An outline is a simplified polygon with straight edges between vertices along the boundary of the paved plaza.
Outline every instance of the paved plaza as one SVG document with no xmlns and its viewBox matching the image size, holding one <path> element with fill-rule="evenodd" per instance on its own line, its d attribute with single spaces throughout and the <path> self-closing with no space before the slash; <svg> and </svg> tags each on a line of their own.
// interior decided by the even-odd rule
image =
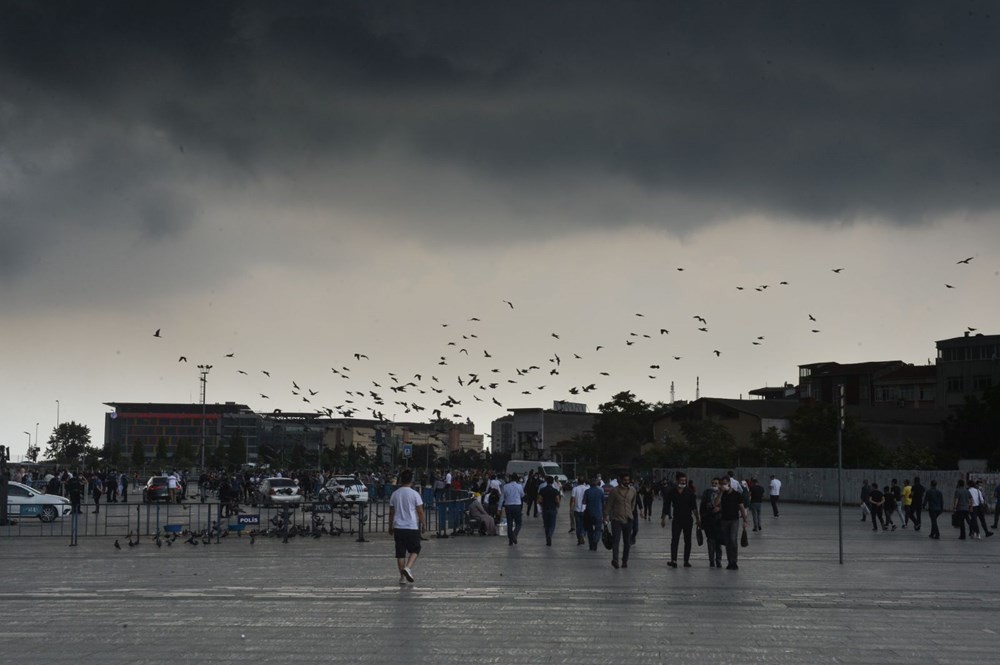
<svg viewBox="0 0 1000 665">
<path fill-rule="evenodd" d="M 205 662 L 276 663 L 613 663 L 947 663 L 992 661 L 1000 644 L 1000 537 L 960 542 L 946 517 L 941 541 L 928 539 L 928 527 L 873 533 L 854 510 L 844 510 L 844 565 L 838 565 L 837 510 L 830 507 L 786 505 L 776 520 L 765 507 L 764 527 L 740 553 L 740 571 L 710 569 L 703 549 L 695 548 L 692 569 L 666 567 L 670 531 L 659 527 L 657 503 L 654 521 L 642 523 L 627 571 L 611 568 L 609 551 L 590 552 L 568 533 L 568 514 L 562 510 L 555 545 L 546 548 L 540 519 L 527 518 L 517 546 L 509 548 L 505 538 L 467 536 L 428 540 L 415 569 L 416 584 L 398 585 L 390 537 L 377 532 L 361 543 L 351 536 L 281 540 L 230 536 L 217 545 L 156 547 L 148 537 L 136 548 L 113 549 L 114 538 L 83 537 L 76 548 L 60 537 L 1 537 L 0 546 L 2 620 L 0 631 L 5 662 L 55 664 Z"/>
</svg>

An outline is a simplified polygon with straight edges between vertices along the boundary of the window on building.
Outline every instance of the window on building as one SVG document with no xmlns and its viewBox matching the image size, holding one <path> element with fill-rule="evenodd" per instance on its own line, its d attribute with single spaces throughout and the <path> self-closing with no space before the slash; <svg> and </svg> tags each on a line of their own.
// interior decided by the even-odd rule
<svg viewBox="0 0 1000 665">
<path fill-rule="evenodd" d="M 955 376 L 953 377 L 948 377 L 946 381 L 946 390 L 950 393 L 960 393 L 964 392 L 964 381 L 962 376 Z"/>
<path fill-rule="evenodd" d="M 992 377 L 989 375 L 977 375 L 972 377 L 972 389 L 975 391 L 984 391 L 992 386 Z"/>
</svg>

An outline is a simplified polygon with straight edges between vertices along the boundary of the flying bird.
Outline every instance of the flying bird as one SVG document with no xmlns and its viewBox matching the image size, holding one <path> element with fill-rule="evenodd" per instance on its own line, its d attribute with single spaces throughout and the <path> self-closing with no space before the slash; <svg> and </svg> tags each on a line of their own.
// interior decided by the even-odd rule
<svg viewBox="0 0 1000 665">
<path fill-rule="evenodd" d="M 514 309 L 514 307 L 513 303 L 507 300 L 503 300 L 501 301 L 505 303 L 511 308 L 509 309 Z"/>
<path fill-rule="evenodd" d="M 551 336 L 556 339 L 560 339 L 559 335 L 555 333 L 551 333 Z"/>
<path fill-rule="evenodd" d="M 238 373 L 245 375 L 247 375 L 247 372 L 242 370 L 238 370 Z"/>
<path fill-rule="evenodd" d="M 832 273 L 833 272 L 838 274 L 844 270 L 844 268 L 834 268 L 836 269 L 832 269 Z"/>
<path fill-rule="evenodd" d="M 721 356 L 721 351 L 717 350 L 713 350 L 713 352 L 717 357 Z"/>
<path fill-rule="evenodd" d="M 262 370 L 262 373 L 268 377 L 270 378 L 270 372 L 266 370 Z"/>
<path fill-rule="evenodd" d="M 808 317 L 810 321 L 816 321 L 816 319 L 812 314 L 808 314 Z"/>
<path fill-rule="evenodd" d="M 229 358 L 234 358 L 235 353 L 229 353 L 224 355 L 226 356 L 224 357 Z"/>
<path fill-rule="evenodd" d="M 659 332 L 661 335 L 665 334 L 669 334 L 669 330 L 660 328 Z"/>
<path fill-rule="evenodd" d="M 359 353 L 355 353 L 354 356 L 358 361 L 362 358 L 369 359 L 367 355 Z"/>
<path fill-rule="evenodd" d="M 161 329 L 157 329 L 154 334 L 153 336 L 159 338 L 161 337 Z"/>
<path fill-rule="evenodd" d="M 188 360 L 186 356 L 181 356 L 178 358 L 178 362 L 187 362 Z"/>
<path fill-rule="evenodd" d="M 945 283 L 945 287 L 949 289 L 953 289 L 956 288 L 952 285 Z"/>
<path fill-rule="evenodd" d="M 969 264 L 974 257 L 969 257 L 964 259 L 957 262 L 956 264 Z"/>
</svg>

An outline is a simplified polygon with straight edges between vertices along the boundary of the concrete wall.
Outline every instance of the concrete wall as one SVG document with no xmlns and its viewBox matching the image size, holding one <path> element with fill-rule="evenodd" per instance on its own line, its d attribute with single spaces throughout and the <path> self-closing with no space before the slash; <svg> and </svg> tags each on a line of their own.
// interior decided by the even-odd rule
<svg viewBox="0 0 1000 665">
<path fill-rule="evenodd" d="M 766 487 L 772 474 L 782 482 L 781 501 L 837 504 L 838 473 L 836 468 L 772 468 L 732 467 L 731 469 L 740 480 L 751 477 L 757 478 Z M 937 480 L 938 488 L 944 493 L 946 510 L 950 508 L 953 493 L 958 479 L 965 478 L 965 474 L 957 470 L 898 470 L 844 469 L 842 475 L 844 505 L 857 506 L 860 502 L 860 492 L 863 481 L 877 482 L 883 487 L 890 484 L 890 479 L 897 478 L 901 486 L 904 479 L 908 479 L 912 482 L 914 477 L 919 476 L 923 485 L 928 488 L 932 479 Z M 710 478 L 725 475 L 728 469 L 683 468 L 699 492 L 710 485 Z M 654 478 L 662 477 L 672 480 L 677 469 L 654 469 Z"/>
</svg>

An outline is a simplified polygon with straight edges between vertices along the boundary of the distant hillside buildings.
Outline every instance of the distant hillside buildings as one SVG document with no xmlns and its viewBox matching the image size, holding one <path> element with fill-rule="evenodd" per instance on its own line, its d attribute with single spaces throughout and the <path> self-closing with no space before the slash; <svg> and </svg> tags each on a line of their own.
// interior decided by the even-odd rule
<svg viewBox="0 0 1000 665">
<path fill-rule="evenodd" d="M 805 403 L 836 403 L 839 385 L 844 385 L 847 414 L 874 435 L 882 444 L 892 448 L 904 445 L 925 445 L 933 447 L 941 443 L 943 436 L 942 422 L 970 396 L 981 397 L 985 390 L 1000 383 L 1000 335 L 967 334 L 936 342 L 937 358 L 934 364 L 914 365 L 897 360 L 856 363 L 818 362 L 799 366 L 798 384 L 755 389 L 748 392 L 756 399 L 726 399 L 705 397 L 673 409 L 655 422 L 651 440 L 657 442 L 681 435 L 681 423 L 688 420 L 713 420 L 725 425 L 739 445 L 750 445 L 752 433 L 765 432 L 772 427 L 785 432 L 795 411 Z M 512 409 L 510 414 L 492 422 L 493 450 L 510 453 L 514 456 L 570 462 L 565 452 L 567 442 L 591 431 L 596 414 L 585 414 L 585 405 L 574 405 L 574 413 L 566 413 L 557 402 L 552 409 Z"/>
<path fill-rule="evenodd" d="M 205 447 L 207 451 L 215 450 L 219 443 L 228 443 L 238 436 L 246 444 L 246 462 L 257 462 L 262 449 L 269 448 L 279 456 L 298 446 L 303 447 L 307 455 L 317 455 L 324 449 L 336 450 L 340 447 L 360 446 L 374 459 L 399 462 L 403 445 L 433 445 L 438 457 L 462 450 L 483 451 L 483 435 L 474 433 L 472 424 L 391 422 L 350 418 L 327 418 L 314 413 L 256 413 L 245 404 L 227 403 L 204 405 Z M 203 417 L 202 404 L 107 402 L 115 410 L 105 415 L 105 447 L 117 442 L 123 457 L 129 458 L 135 446 L 141 447 L 147 460 L 156 456 L 158 446 L 162 445 L 167 458 L 171 459 L 182 441 L 200 457 Z"/>
</svg>

